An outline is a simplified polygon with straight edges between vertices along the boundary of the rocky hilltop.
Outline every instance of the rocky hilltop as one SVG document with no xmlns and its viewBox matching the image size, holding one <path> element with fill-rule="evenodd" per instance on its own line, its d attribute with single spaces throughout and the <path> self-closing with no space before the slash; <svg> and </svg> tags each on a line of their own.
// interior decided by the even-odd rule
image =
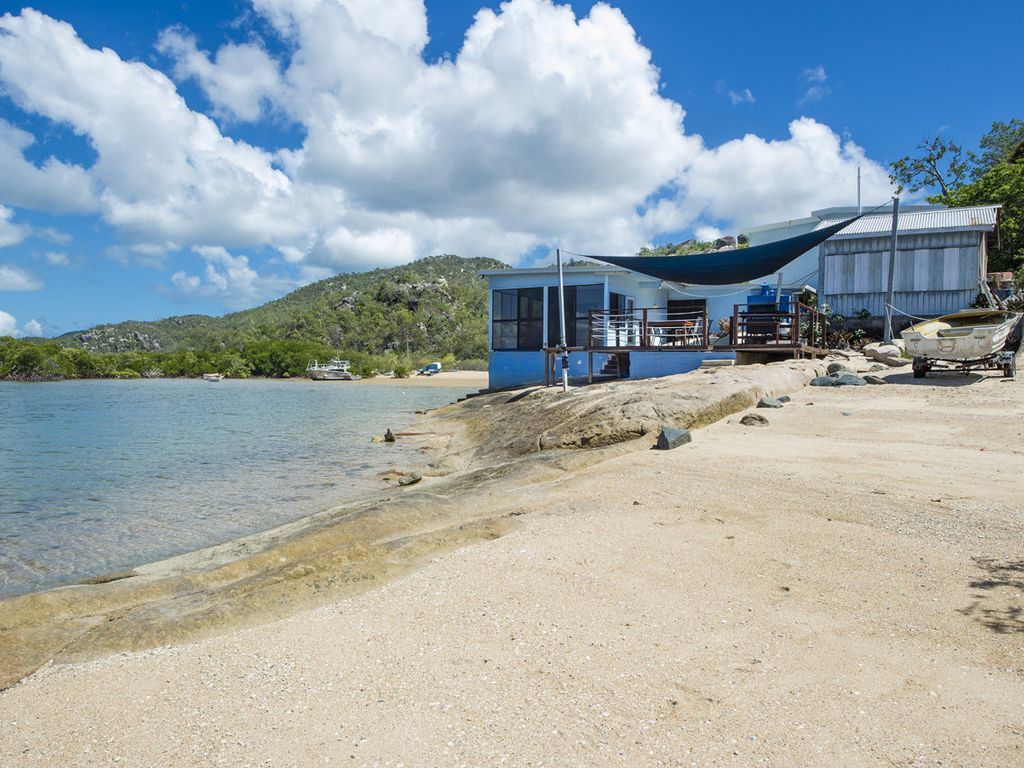
<svg viewBox="0 0 1024 768">
<path fill-rule="evenodd" d="M 477 274 L 480 270 L 508 268 L 504 263 L 488 258 L 465 258 L 442 254 L 392 268 L 336 275 L 301 288 L 281 298 L 258 307 L 221 316 L 187 315 L 147 322 L 133 321 L 102 325 L 58 337 L 63 346 L 83 348 L 91 352 L 162 352 L 237 349 L 252 341 L 285 340 L 320 343 L 336 348 L 375 353 L 450 350 L 462 359 L 486 356 L 487 282 Z"/>
</svg>

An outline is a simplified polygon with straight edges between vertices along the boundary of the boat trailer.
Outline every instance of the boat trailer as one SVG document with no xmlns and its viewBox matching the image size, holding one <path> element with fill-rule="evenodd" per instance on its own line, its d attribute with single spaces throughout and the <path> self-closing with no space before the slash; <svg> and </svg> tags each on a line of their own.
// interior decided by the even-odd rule
<svg viewBox="0 0 1024 768">
<path fill-rule="evenodd" d="M 966 374 L 975 370 L 986 370 L 1001 369 L 1004 378 L 1011 379 L 1016 378 L 1016 353 L 1009 349 L 1004 349 L 993 354 L 970 360 L 945 360 L 921 356 L 914 357 L 912 362 L 913 378 L 922 378 L 932 371 L 954 371 Z"/>
</svg>

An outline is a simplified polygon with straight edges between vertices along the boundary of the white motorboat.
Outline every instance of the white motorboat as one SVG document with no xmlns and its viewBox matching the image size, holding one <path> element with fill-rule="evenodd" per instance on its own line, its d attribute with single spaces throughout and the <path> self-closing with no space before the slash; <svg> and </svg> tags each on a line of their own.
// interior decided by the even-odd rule
<svg viewBox="0 0 1024 768">
<path fill-rule="evenodd" d="M 907 352 L 914 357 L 913 368 L 915 377 L 923 377 L 938 362 L 948 362 L 965 371 L 975 367 L 1002 367 L 1005 376 L 1012 378 L 1015 374 L 1015 354 L 1005 348 L 1014 328 L 1021 320 L 1021 315 L 1011 311 L 995 309 L 972 309 L 942 316 L 915 324 L 901 333 Z"/>
<path fill-rule="evenodd" d="M 202 373 L 202 380 L 207 381 L 220 381 L 224 379 L 224 375 L 218 372 L 219 373 Z"/>
<path fill-rule="evenodd" d="M 360 378 L 358 375 L 351 372 L 349 361 L 335 358 L 324 364 L 320 364 L 315 360 L 310 361 L 306 370 L 307 375 L 311 380 L 324 381 L 355 380 Z"/>
</svg>

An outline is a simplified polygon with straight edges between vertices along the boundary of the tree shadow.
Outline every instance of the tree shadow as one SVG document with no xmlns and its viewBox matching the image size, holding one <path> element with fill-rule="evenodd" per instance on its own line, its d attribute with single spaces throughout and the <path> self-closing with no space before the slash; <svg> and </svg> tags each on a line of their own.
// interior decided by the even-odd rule
<svg viewBox="0 0 1024 768">
<path fill-rule="evenodd" d="M 1024 590 L 1024 559 L 1007 559 L 984 557 L 976 557 L 972 560 L 983 572 L 982 577 L 969 582 L 970 589 L 975 590 L 973 603 L 958 612 L 974 619 L 993 631 L 1001 634 L 1024 633 L 1024 609 L 1019 596 Z M 1012 594 L 1007 594 L 999 590 L 1009 590 Z"/>
</svg>

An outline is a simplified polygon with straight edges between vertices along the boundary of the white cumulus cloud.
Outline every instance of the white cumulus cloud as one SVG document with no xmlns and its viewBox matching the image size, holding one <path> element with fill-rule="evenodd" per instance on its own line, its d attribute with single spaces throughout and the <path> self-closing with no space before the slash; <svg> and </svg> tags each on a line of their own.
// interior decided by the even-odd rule
<svg viewBox="0 0 1024 768">
<path fill-rule="evenodd" d="M 34 291 L 42 289 L 43 282 L 19 266 L 11 264 L 0 264 L 0 291 Z"/>
<path fill-rule="evenodd" d="M 13 222 L 14 211 L 4 206 L 0 205 L 0 247 L 5 247 L 15 245 L 21 242 L 28 234 L 28 229 Z"/>
<path fill-rule="evenodd" d="M 427 11 L 422 0 L 250 0 L 274 40 L 251 37 L 207 51 L 186 27 L 165 31 L 157 43 L 178 79 L 196 81 L 212 105 L 212 117 L 188 107 L 171 79 L 149 65 L 87 46 L 69 25 L 32 10 L 0 17 L 0 85 L 21 110 L 70 127 L 89 141 L 98 158 L 89 169 L 53 162 L 36 167 L 23 158 L 33 136 L 0 123 L 0 164 L 34 183 L 47 174 L 68 178 L 64 201 L 37 193 L 33 206 L 94 205 L 126 242 L 119 253 L 166 269 L 166 258 L 192 247 L 207 262 L 198 274 L 175 268 L 165 289 L 181 297 L 205 295 L 239 307 L 322 271 L 395 264 L 435 252 L 493 256 L 515 262 L 526 254 L 557 245 L 600 252 L 629 252 L 663 234 L 706 226 L 734 232 L 734 227 L 806 215 L 812 209 L 853 200 L 857 165 L 863 168 L 866 198 L 888 196 L 887 175 L 855 142 L 806 117 L 791 122 L 789 138 L 770 141 L 751 135 L 713 147 L 685 131 L 684 107 L 662 95 L 659 69 L 622 12 L 601 2 L 578 18 L 571 7 L 546 0 L 512 0 L 477 13 L 455 58 L 426 63 Z M 288 121 L 305 137 L 297 148 L 257 147 L 225 135 L 217 123 Z M 285 274 L 269 275 L 235 250 L 264 246 L 278 249 Z M 801 74 L 804 89 L 828 89 L 824 66 Z M 754 103 L 753 92 L 746 88 L 728 93 L 734 104 Z"/>
<path fill-rule="evenodd" d="M 44 331 L 42 324 L 33 318 L 24 324 L 24 333 L 29 336 L 37 337 L 42 335 Z"/>
<path fill-rule="evenodd" d="M 226 306 L 232 308 L 248 307 L 283 293 L 298 286 L 300 281 L 285 277 L 261 275 L 250 266 L 248 257 L 241 255 L 236 256 L 219 246 L 198 246 L 192 249 L 206 264 L 202 275 L 195 275 L 182 271 L 175 272 L 170 279 L 171 285 L 165 291 L 181 298 L 198 296 L 220 300 Z"/>
<path fill-rule="evenodd" d="M 7 336 L 21 336 L 20 332 L 17 327 L 17 322 L 15 317 L 4 311 L 0 310 L 0 337 Z"/>
</svg>

